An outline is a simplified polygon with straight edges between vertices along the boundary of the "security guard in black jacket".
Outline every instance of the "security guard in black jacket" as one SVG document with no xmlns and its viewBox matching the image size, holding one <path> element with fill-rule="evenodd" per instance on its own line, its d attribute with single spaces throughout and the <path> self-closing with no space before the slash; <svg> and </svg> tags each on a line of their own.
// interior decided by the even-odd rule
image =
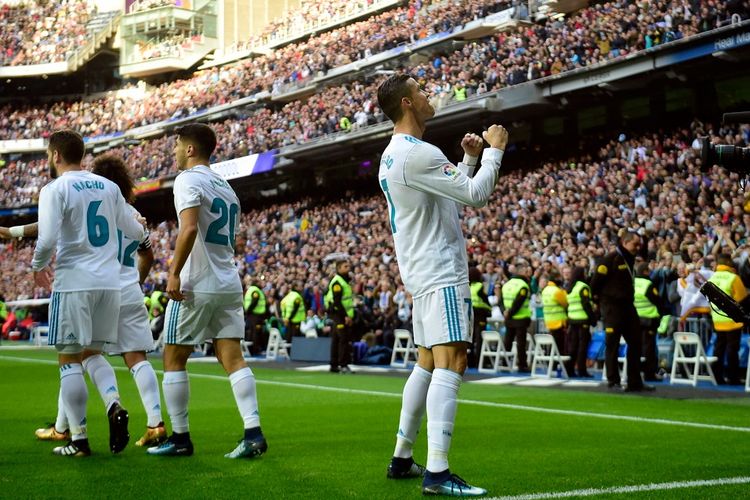
<svg viewBox="0 0 750 500">
<path fill-rule="evenodd" d="M 627 344 L 627 369 L 628 385 L 623 391 L 628 392 L 654 391 L 654 387 L 643 383 L 641 375 L 641 332 L 640 321 L 633 302 L 635 271 L 635 258 L 643 246 L 641 237 L 634 232 L 626 231 L 622 235 L 615 251 L 608 254 L 601 260 L 592 279 L 591 286 L 593 295 L 598 298 L 606 335 L 605 336 L 606 356 L 605 361 L 607 377 L 611 389 L 621 389 L 618 359 L 620 336 L 624 337 Z"/>
</svg>

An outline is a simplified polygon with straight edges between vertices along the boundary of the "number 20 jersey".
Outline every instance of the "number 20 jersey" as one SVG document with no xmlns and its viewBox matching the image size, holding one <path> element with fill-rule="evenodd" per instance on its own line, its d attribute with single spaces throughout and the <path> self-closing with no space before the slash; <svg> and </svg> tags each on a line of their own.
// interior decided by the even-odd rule
<svg viewBox="0 0 750 500">
<path fill-rule="evenodd" d="M 238 198 L 228 182 L 207 166 L 199 165 L 180 173 L 175 179 L 173 190 L 175 208 L 178 215 L 185 209 L 199 207 L 198 232 L 191 252 L 180 274 L 182 290 L 206 293 L 242 293 L 242 287 L 237 267 L 234 261 L 234 238 L 239 222 L 240 206 Z"/>
</svg>

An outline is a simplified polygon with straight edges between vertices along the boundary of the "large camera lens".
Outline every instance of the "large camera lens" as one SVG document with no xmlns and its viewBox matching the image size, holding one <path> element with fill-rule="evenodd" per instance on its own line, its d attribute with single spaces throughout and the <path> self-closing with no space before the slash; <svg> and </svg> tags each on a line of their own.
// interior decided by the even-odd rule
<svg viewBox="0 0 750 500">
<path fill-rule="evenodd" d="M 711 144 L 708 137 L 700 138 L 701 147 L 700 154 L 703 169 L 708 169 L 715 165 L 719 165 L 731 171 L 742 174 L 746 174 L 750 173 L 750 147 L 743 148 L 731 145 L 717 145 Z"/>
</svg>

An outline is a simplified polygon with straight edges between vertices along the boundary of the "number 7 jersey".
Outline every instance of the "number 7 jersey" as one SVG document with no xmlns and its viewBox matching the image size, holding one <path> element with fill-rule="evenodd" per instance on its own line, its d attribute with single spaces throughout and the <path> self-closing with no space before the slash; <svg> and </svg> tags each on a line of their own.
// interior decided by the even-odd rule
<svg viewBox="0 0 750 500">
<path fill-rule="evenodd" d="M 465 242 L 458 211 L 464 205 L 479 207 L 485 205 L 493 190 L 499 174 L 502 151 L 491 148 L 485 149 L 482 156 L 482 166 L 473 179 L 468 175 L 473 168 L 462 162 L 454 166 L 437 147 L 409 135 L 396 133 L 383 153 L 379 171 L 379 182 L 387 203 L 387 212 L 394 241 L 399 270 L 406 290 L 416 298 L 444 287 L 468 284 L 468 262 Z"/>
<path fill-rule="evenodd" d="M 242 287 L 237 267 L 234 261 L 234 248 L 235 232 L 238 226 L 240 209 L 239 200 L 229 183 L 207 166 L 200 165 L 180 173 L 175 179 L 173 188 L 175 209 L 178 215 L 185 209 L 199 207 L 198 232 L 192 249 L 180 274 L 182 290 L 206 293 L 242 293 Z"/>
</svg>

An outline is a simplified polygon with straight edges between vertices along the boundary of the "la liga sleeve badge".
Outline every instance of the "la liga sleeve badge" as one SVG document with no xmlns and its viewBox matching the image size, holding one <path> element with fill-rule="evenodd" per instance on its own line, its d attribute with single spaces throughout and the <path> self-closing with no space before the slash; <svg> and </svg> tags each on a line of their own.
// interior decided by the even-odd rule
<svg viewBox="0 0 750 500">
<path fill-rule="evenodd" d="M 458 168 L 450 164 L 447 164 L 442 167 L 442 171 L 443 175 L 444 175 L 450 179 L 453 180 L 458 176 L 460 172 L 459 172 Z"/>
</svg>

